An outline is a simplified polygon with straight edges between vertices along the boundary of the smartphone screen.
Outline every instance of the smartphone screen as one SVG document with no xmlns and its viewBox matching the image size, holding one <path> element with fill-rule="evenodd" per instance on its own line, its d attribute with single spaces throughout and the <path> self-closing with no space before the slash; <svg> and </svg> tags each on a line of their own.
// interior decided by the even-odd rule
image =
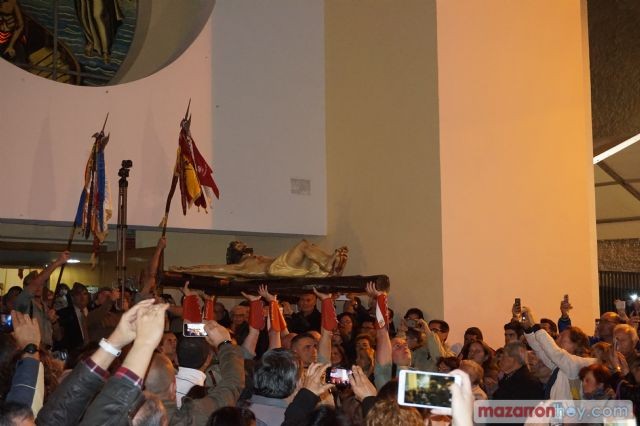
<svg viewBox="0 0 640 426">
<path fill-rule="evenodd" d="M 330 367 L 326 369 L 325 382 L 333 384 L 337 386 L 350 386 L 349 378 L 349 374 L 351 371 L 346 369 L 334 367 Z"/>
<path fill-rule="evenodd" d="M 183 328 L 183 337 L 203 337 L 208 335 L 204 327 L 204 323 L 184 323 Z"/>
<path fill-rule="evenodd" d="M 453 382 L 460 384 L 460 377 L 455 375 L 419 371 L 405 370 L 399 371 L 398 403 L 402 405 L 427 408 L 437 408 L 442 409 L 446 412 L 451 410 L 451 392 L 449 387 Z"/>
<path fill-rule="evenodd" d="M 12 319 L 11 315 L 7 314 L 1 314 L 0 317 L 0 328 L 1 326 L 3 330 L 9 331 L 13 331 Z"/>
</svg>

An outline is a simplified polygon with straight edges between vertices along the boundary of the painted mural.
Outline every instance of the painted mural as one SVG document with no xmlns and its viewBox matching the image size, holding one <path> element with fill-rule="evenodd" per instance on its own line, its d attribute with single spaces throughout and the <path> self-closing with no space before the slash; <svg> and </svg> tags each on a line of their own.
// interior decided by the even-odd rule
<svg viewBox="0 0 640 426">
<path fill-rule="evenodd" d="M 0 53 L 4 59 L 34 74 L 60 82 L 88 86 L 99 86 L 108 85 L 124 61 L 132 42 L 136 25 L 138 6 L 138 0 L 0 0 Z"/>
</svg>

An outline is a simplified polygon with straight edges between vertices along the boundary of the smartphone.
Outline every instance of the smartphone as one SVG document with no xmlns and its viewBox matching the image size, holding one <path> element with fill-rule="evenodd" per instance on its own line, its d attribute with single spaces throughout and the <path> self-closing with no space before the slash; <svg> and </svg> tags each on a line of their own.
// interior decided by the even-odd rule
<svg viewBox="0 0 640 426">
<path fill-rule="evenodd" d="M 417 324 L 417 321 L 413 319 L 405 319 L 405 324 L 406 322 L 407 327 L 411 328 L 415 328 Z"/>
<path fill-rule="evenodd" d="M 204 323 L 184 323 L 183 328 L 183 337 L 203 337 L 208 335 L 204 327 Z"/>
<path fill-rule="evenodd" d="M 521 315 L 521 299 L 519 298 L 515 298 L 514 304 L 515 306 L 515 310 L 517 311 L 518 315 Z"/>
<path fill-rule="evenodd" d="M 451 414 L 451 393 L 449 386 L 453 383 L 461 384 L 461 380 L 460 376 L 448 374 L 408 370 L 402 370 L 399 372 L 398 385 L 398 403 L 401 405 L 426 408 L 436 408 L 441 409 L 446 414 Z"/>
<path fill-rule="evenodd" d="M 566 294 L 564 296 L 564 302 L 569 303 L 569 296 L 570 295 Z"/>
<path fill-rule="evenodd" d="M 326 369 L 325 382 L 330 383 L 335 385 L 338 387 L 345 387 L 350 385 L 349 376 L 351 370 L 340 368 L 334 367 L 330 367 Z"/>
<path fill-rule="evenodd" d="M 3 330 L 8 331 L 13 331 L 12 318 L 10 314 L 1 314 L 0 317 L 0 326 Z"/>
</svg>

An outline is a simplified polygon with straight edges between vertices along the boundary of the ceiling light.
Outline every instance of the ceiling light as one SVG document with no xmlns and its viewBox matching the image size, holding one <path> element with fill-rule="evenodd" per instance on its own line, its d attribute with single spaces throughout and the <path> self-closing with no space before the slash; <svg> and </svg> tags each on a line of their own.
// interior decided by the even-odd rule
<svg viewBox="0 0 640 426">
<path fill-rule="evenodd" d="M 638 134 L 628 139 L 598 155 L 593 158 L 593 163 L 594 165 L 613 155 L 622 150 L 632 145 L 640 140 L 640 134 Z"/>
<path fill-rule="evenodd" d="M 70 259 L 66 262 L 72 264 L 80 263 L 80 260 L 76 259 Z"/>
</svg>

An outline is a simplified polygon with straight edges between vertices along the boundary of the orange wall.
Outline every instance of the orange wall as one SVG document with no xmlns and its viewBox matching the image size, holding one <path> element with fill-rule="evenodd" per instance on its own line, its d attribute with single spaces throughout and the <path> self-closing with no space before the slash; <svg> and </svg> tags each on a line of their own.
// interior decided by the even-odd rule
<svg viewBox="0 0 640 426">
<path fill-rule="evenodd" d="M 453 327 L 451 341 L 460 341 L 466 326 L 480 326 L 490 344 L 502 345 L 502 326 L 509 319 L 513 299 L 518 296 L 540 316 L 557 319 L 559 303 L 563 294 L 568 293 L 575 308 L 573 314 L 574 323 L 591 333 L 598 308 L 597 290 L 593 167 L 590 161 L 591 141 L 589 74 L 584 3 L 577 1 L 458 0 L 437 2 L 443 252 L 444 312 Z"/>
</svg>

